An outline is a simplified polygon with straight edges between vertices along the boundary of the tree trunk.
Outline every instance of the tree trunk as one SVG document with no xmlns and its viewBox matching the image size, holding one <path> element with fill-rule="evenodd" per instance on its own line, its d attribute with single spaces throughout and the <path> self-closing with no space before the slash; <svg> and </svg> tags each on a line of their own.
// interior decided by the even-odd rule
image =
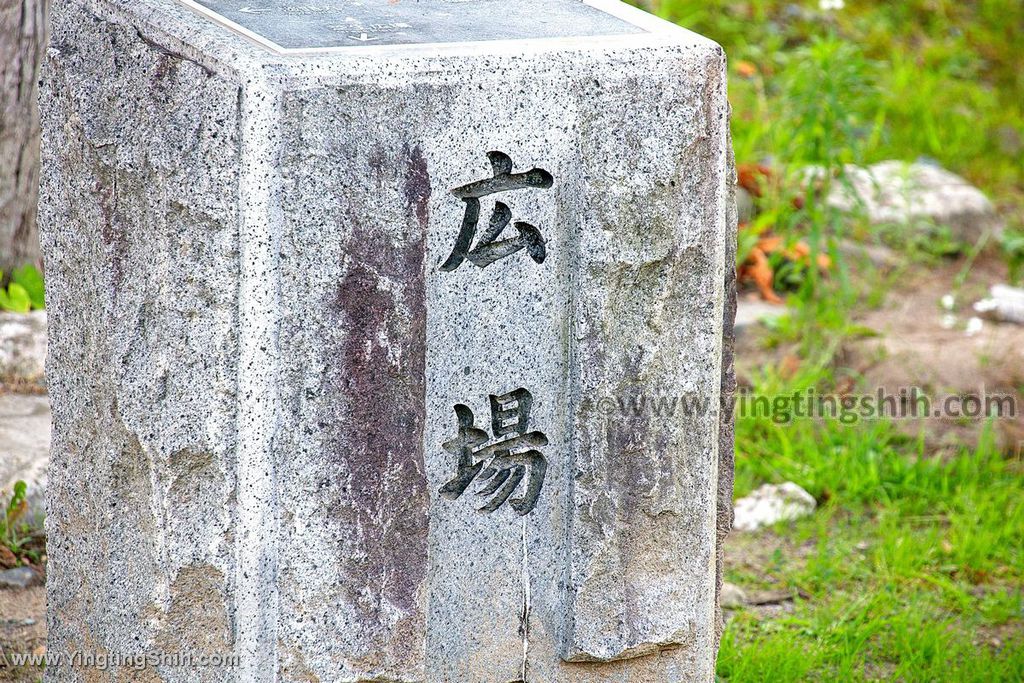
<svg viewBox="0 0 1024 683">
<path fill-rule="evenodd" d="M 46 47 L 46 22 L 49 0 L 0 0 L 0 266 L 6 273 L 13 267 L 28 263 L 41 264 L 36 224 L 39 172 L 39 142 L 40 132 L 37 102 L 39 69 Z"/>
</svg>

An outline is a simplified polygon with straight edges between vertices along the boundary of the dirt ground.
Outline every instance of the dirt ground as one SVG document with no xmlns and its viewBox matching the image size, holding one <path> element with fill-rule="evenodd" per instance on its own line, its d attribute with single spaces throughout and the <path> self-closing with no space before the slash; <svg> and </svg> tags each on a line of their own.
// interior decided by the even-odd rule
<svg viewBox="0 0 1024 683">
<path fill-rule="evenodd" d="M 1009 454 L 1017 452 L 1024 439 L 1024 326 L 984 320 L 979 331 L 969 334 L 965 327 L 974 315 L 973 304 L 987 296 L 990 285 L 1006 282 L 1004 265 L 1000 260 L 990 259 L 975 263 L 950 313 L 942 309 L 937 300 L 952 290 L 952 284 L 962 264 L 949 264 L 932 271 L 923 271 L 908 279 L 908 286 L 892 293 L 882 308 L 867 313 L 857 322 L 879 333 L 877 337 L 858 340 L 848 346 L 844 363 L 864 378 L 867 387 L 883 387 L 890 392 L 902 387 L 916 386 L 934 396 L 953 394 L 1006 395 L 1016 400 L 1016 419 L 997 419 L 995 425 L 1002 450 Z M 983 424 L 982 420 L 947 419 L 922 421 L 910 420 L 903 428 L 914 434 L 923 427 L 928 440 L 938 446 L 975 442 Z"/>
<path fill-rule="evenodd" d="M 934 399 L 954 395 L 1008 395 L 1016 400 L 1017 418 L 995 420 L 995 428 L 1002 450 L 1011 455 L 1024 449 L 1024 326 L 984 320 L 980 330 L 970 334 L 966 328 L 971 318 L 977 315 L 972 308 L 975 302 L 986 297 L 990 286 L 1006 282 L 1006 267 L 1000 258 L 984 255 L 973 265 L 949 312 L 939 304 L 944 295 L 953 293 L 955 280 L 963 267 L 962 261 L 948 261 L 931 268 L 916 267 L 901 274 L 882 306 L 858 316 L 854 323 L 872 335 L 846 342 L 835 362 L 835 375 L 857 381 L 857 391 L 875 392 L 880 388 L 891 394 L 914 386 Z M 901 430 L 913 437 L 923 432 L 929 447 L 935 450 L 976 442 L 985 421 L 977 419 L 900 419 Z M 740 383 L 750 383 L 760 367 L 771 364 L 784 365 L 793 361 L 795 344 L 764 348 L 765 330 L 756 328 L 742 332 L 737 341 L 737 370 Z"/>
<path fill-rule="evenodd" d="M 32 683 L 41 680 L 42 668 L 13 667 L 9 661 L 11 653 L 44 653 L 46 644 L 46 630 L 45 611 L 46 603 L 45 588 L 41 586 L 35 586 L 22 590 L 0 590 L 0 682 Z"/>
</svg>

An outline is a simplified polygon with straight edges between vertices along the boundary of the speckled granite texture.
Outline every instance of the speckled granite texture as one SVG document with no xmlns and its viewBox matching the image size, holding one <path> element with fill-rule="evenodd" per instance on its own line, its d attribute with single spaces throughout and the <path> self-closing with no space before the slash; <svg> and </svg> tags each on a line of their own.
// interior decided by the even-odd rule
<svg viewBox="0 0 1024 683">
<path fill-rule="evenodd" d="M 55 427 L 49 498 L 49 652 L 186 652 L 238 656 L 237 667 L 155 665 L 131 674 L 132 681 L 285 681 L 447 683 L 655 683 L 712 680 L 720 627 L 717 604 L 722 542 L 731 522 L 733 269 L 735 228 L 724 53 L 714 43 L 614 3 L 600 3 L 644 30 L 612 36 L 346 48 L 298 55 L 279 55 L 171 0 L 69 0 L 56 6 L 42 92 L 44 131 L 41 221 L 50 319 L 49 379 Z M 124 680 L 115 672 L 48 666 L 47 681 Z"/>
</svg>

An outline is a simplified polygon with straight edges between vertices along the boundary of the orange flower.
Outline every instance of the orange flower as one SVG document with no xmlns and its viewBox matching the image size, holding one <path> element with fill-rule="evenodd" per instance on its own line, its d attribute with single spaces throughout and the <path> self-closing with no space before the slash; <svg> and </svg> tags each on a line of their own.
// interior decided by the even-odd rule
<svg viewBox="0 0 1024 683">
<path fill-rule="evenodd" d="M 771 303 L 780 304 L 784 301 L 773 291 L 773 284 L 774 274 L 765 252 L 760 247 L 753 247 L 747 262 L 740 268 L 739 279 L 753 281 L 763 299 Z"/>
<path fill-rule="evenodd" d="M 736 63 L 735 70 L 738 75 L 743 78 L 750 78 L 757 74 L 758 70 L 755 64 L 748 61 L 742 60 Z"/>
</svg>

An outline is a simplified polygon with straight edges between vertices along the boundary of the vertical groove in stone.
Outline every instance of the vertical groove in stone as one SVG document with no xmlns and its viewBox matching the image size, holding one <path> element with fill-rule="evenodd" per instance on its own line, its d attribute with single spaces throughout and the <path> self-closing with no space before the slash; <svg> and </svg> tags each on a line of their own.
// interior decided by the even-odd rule
<svg viewBox="0 0 1024 683">
<path fill-rule="evenodd" d="M 523 649 L 522 670 L 521 677 L 524 682 L 528 680 L 527 675 L 529 651 L 529 623 L 531 604 L 531 594 L 529 557 L 527 537 L 528 529 L 527 519 L 523 518 L 522 523 L 523 576 L 523 608 L 522 627 Z"/>
<path fill-rule="evenodd" d="M 237 473 L 238 499 L 236 651 L 240 658 L 237 681 L 263 683 L 277 680 L 276 654 L 278 602 L 277 575 L 278 524 L 273 446 L 278 417 L 278 400 L 275 380 L 277 372 L 278 263 L 279 237 L 274 228 L 279 207 L 275 159 L 279 140 L 279 93 L 274 85 L 266 80 L 253 78 L 244 87 L 242 97 L 242 158 L 239 317 L 240 338 Z"/>
</svg>

